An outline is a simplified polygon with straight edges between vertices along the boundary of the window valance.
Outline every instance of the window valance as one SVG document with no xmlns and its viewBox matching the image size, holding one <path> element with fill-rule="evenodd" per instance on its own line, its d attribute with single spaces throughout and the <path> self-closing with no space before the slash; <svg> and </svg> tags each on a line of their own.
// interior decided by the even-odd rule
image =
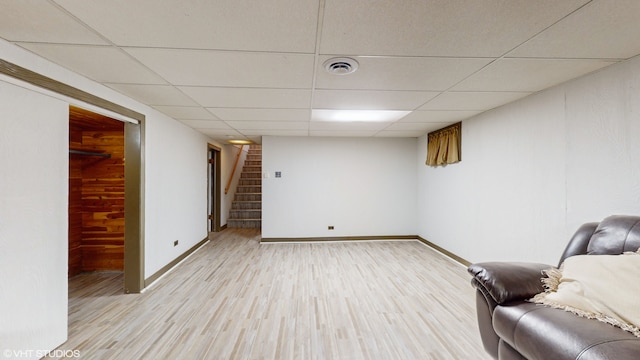
<svg viewBox="0 0 640 360">
<path fill-rule="evenodd" d="M 429 133 L 428 136 L 428 141 L 426 165 L 433 166 L 437 166 L 455 163 L 461 161 L 461 122 L 460 122 Z"/>
</svg>

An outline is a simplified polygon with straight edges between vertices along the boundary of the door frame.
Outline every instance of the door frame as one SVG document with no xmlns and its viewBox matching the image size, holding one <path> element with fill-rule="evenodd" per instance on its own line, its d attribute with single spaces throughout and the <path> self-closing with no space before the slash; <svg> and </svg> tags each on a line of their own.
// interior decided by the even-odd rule
<svg viewBox="0 0 640 360">
<path fill-rule="evenodd" d="M 207 144 L 207 213 L 208 211 L 207 218 L 207 231 L 212 232 L 217 232 L 222 230 L 222 218 L 220 213 L 222 200 L 222 173 L 222 167 L 220 162 L 222 151 L 222 149 L 212 144 Z"/>
<path fill-rule="evenodd" d="M 221 159 L 221 148 L 209 143 L 207 149 L 207 190 L 208 194 L 207 217 L 208 221 L 207 230 L 209 232 L 218 232 L 222 230 L 221 225 Z"/>
<path fill-rule="evenodd" d="M 145 198 L 144 185 L 144 127 L 145 119 L 138 120 L 138 124 L 125 122 L 125 214 L 124 289 L 124 293 L 140 293 L 145 287 L 144 257 L 145 253 L 144 242 L 144 202 Z"/>
<path fill-rule="evenodd" d="M 125 121 L 125 257 L 124 293 L 139 293 L 145 288 L 144 273 L 144 132 L 145 115 L 133 110 L 36 72 L 12 63 L 0 58 L 0 73 L 28 84 L 48 95 L 47 91 L 63 97 L 57 97 L 75 106 L 98 112 L 93 107 L 120 115 L 118 119 L 122 116 L 135 122 Z"/>
</svg>

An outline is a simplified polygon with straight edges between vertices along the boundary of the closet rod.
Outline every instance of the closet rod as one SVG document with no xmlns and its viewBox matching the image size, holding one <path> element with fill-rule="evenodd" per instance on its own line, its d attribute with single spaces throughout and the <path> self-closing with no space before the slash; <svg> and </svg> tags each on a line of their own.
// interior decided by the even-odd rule
<svg viewBox="0 0 640 360">
<path fill-rule="evenodd" d="M 69 152 L 71 154 L 83 155 L 92 156 L 98 156 L 108 158 L 112 157 L 111 156 L 111 154 L 105 153 L 90 152 L 86 151 L 74 150 L 70 149 Z"/>
</svg>

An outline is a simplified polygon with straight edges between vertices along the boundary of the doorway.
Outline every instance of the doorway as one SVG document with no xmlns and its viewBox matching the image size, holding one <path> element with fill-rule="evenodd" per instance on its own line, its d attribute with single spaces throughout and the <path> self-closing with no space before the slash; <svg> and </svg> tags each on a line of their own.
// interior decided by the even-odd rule
<svg viewBox="0 0 640 360">
<path fill-rule="evenodd" d="M 87 104 L 89 107 L 103 109 L 107 112 L 111 112 L 130 120 L 124 124 L 125 154 L 125 209 L 126 225 L 125 229 L 124 280 L 124 293 L 139 293 L 145 286 L 144 269 L 144 165 L 143 158 L 145 115 L 133 110 L 87 92 L 4 60 L 0 59 L 0 73 L 17 80 L 45 90 L 45 94 L 49 96 L 48 91 L 70 98 L 73 103 Z"/>
<path fill-rule="evenodd" d="M 144 288 L 143 255 L 143 247 L 141 226 L 142 208 L 142 120 L 138 124 L 118 120 L 70 105 L 69 113 L 69 277 L 84 272 L 124 272 L 123 293 L 138 293 Z"/>
<path fill-rule="evenodd" d="M 208 232 L 217 232 L 221 230 L 221 213 L 221 202 L 220 198 L 221 190 L 221 164 L 220 160 L 221 156 L 221 149 L 208 143 L 208 220 Z"/>
<path fill-rule="evenodd" d="M 69 259 L 68 276 L 71 277 L 86 272 L 124 271 L 125 187 L 124 160 L 124 122 L 120 121 L 79 108 L 70 105 L 69 112 Z"/>
</svg>

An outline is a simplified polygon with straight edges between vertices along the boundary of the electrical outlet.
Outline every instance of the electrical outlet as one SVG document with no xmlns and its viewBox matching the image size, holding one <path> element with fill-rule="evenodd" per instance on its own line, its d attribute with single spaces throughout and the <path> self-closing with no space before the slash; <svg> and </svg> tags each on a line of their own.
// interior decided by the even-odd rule
<svg viewBox="0 0 640 360">
<path fill-rule="evenodd" d="M 180 240 L 175 240 L 173 244 L 174 244 L 174 247 L 178 245 L 179 241 Z"/>
<path fill-rule="evenodd" d="M 334 226 L 330 225 L 328 226 L 328 230 L 334 230 Z"/>
</svg>

